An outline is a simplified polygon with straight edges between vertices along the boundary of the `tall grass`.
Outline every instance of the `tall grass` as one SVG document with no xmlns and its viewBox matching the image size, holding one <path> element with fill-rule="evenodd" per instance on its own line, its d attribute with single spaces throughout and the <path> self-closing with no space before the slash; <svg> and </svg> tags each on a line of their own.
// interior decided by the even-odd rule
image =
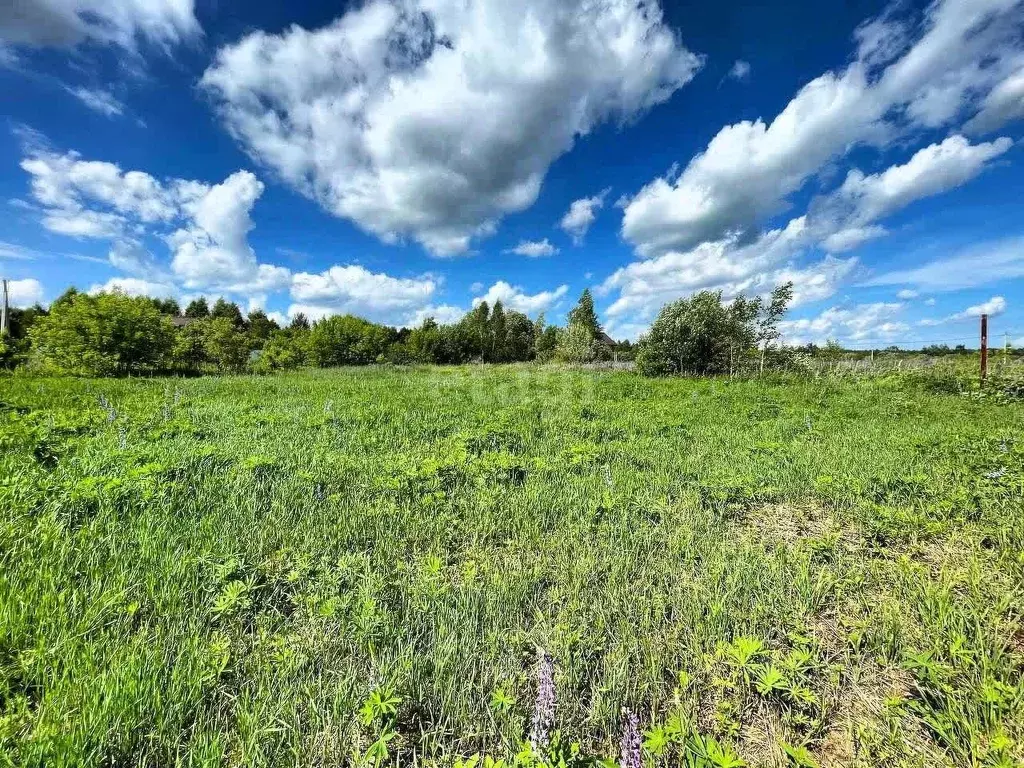
<svg viewBox="0 0 1024 768">
<path fill-rule="evenodd" d="M 510 367 L 330 370 L 266 378 L 113 381 L 6 379 L 0 390 L 0 766 L 450 764 L 478 753 L 509 761 L 617 759 L 623 739 L 623 709 L 638 714 L 645 761 L 660 765 L 1014 765 L 1023 759 L 1024 413 L 1017 405 L 938 394 L 906 380 L 644 380 L 630 374 Z M 545 754 L 530 754 L 538 653 L 550 657 L 556 695 L 552 743 Z"/>
</svg>

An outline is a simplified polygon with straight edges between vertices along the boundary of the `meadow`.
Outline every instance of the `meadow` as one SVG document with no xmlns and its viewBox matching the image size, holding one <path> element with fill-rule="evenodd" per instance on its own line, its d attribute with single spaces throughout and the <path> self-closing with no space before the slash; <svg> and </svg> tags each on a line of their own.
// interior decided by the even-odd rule
<svg viewBox="0 0 1024 768">
<path fill-rule="evenodd" d="M 525 366 L 322 369 L 275 376 L 98 380 L 0 378 L 0 766 L 137 766 L 530 765 L 785 766 L 1012 766 L 1024 763 L 1024 412 L 1021 405 L 948 392 L 907 374 L 871 378 L 643 379 L 633 374 Z"/>
</svg>

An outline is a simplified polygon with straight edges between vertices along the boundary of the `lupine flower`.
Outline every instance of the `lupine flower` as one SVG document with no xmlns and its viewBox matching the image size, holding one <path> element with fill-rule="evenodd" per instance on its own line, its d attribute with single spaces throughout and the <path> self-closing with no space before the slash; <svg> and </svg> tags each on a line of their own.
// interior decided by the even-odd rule
<svg viewBox="0 0 1024 768">
<path fill-rule="evenodd" d="M 542 649 L 538 649 L 537 682 L 537 689 L 530 741 L 534 750 L 539 753 L 549 745 L 551 731 L 554 723 L 555 705 L 555 688 L 553 676 L 554 666 L 550 657 Z"/>
<path fill-rule="evenodd" d="M 620 750 L 620 768 L 641 768 L 641 740 L 637 716 L 628 709 L 623 708 L 623 729 Z"/>
</svg>

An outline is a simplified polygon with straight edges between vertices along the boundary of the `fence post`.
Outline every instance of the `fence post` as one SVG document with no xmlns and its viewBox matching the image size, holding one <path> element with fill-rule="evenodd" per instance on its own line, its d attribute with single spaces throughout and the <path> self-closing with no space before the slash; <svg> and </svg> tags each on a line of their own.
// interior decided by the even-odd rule
<svg viewBox="0 0 1024 768">
<path fill-rule="evenodd" d="M 9 301 L 8 288 L 8 279 L 2 279 L 2 306 L 0 306 L 0 336 L 6 334 L 8 329 L 8 305 Z"/>
<path fill-rule="evenodd" d="M 988 357 L 988 314 L 981 314 L 981 358 L 980 369 L 981 381 L 983 382 L 987 379 Z"/>
</svg>

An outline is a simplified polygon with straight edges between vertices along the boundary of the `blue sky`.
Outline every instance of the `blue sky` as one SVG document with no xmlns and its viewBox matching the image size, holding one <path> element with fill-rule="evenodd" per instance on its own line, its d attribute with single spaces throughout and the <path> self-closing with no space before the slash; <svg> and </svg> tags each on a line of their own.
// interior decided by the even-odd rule
<svg viewBox="0 0 1024 768">
<path fill-rule="evenodd" d="M 989 312 L 994 340 L 1024 343 L 1024 178 L 1020 142 L 1024 129 L 1024 0 L 943 0 L 933 3 L 688 3 L 648 0 L 374 0 L 370 2 L 227 3 L 210 0 L 127 0 L 115 10 L 102 0 L 17 0 L 0 8 L 0 86 L 6 119 L 0 131 L 0 274 L 13 279 L 15 302 L 50 301 L 68 286 L 190 298 L 222 295 L 285 317 L 350 312 L 393 324 L 414 324 L 429 316 L 452 321 L 480 300 L 500 299 L 508 306 L 559 322 L 584 287 L 594 290 L 601 319 L 613 336 L 637 338 L 665 302 L 705 288 L 756 294 L 793 279 L 797 297 L 784 331 L 791 342 L 837 338 L 851 346 L 974 341 L 978 313 Z"/>
</svg>

